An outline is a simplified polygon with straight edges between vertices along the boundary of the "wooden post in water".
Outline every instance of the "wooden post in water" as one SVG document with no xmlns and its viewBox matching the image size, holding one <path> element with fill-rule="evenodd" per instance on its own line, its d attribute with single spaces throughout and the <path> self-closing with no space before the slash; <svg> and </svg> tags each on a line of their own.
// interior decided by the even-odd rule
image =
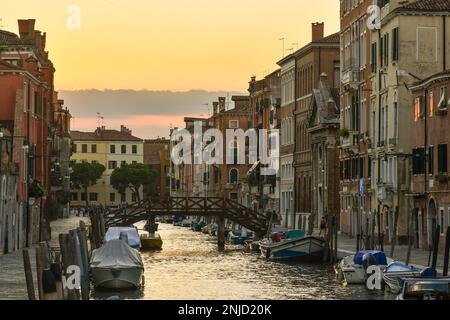
<svg viewBox="0 0 450 320">
<path fill-rule="evenodd" d="M 41 248 L 40 244 L 35 250 L 36 254 L 36 270 L 37 278 L 38 290 L 38 294 L 39 300 L 44 300 L 43 288 L 42 283 L 42 276 L 44 268 L 42 264 L 42 260 L 41 256 L 43 253 L 41 249 Z"/>
<path fill-rule="evenodd" d="M 86 235 L 86 227 L 84 222 L 80 220 L 80 227 L 77 231 L 77 235 L 79 240 L 80 245 L 81 259 L 83 270 L 84 279 L 83 294 L 83 299 L 85 300 L 89 300 L 90 283 L 89 278 L 89 256 L 87 240 Z"/>
<path fill-rule="evenodd" d="M 221 215 L 218 219 L 218 228 L 217 233 L 218 247 L 218 251 L 220 252 L 224 252 L 225 250 L 225 221 L 223 217 Z"/>
<path fill-rule="evenodd" d="M 437 263 L 439 248 L 440 232 L 440 228 L 442 228 L 438 225 L 436 228 L 434 236 L 433 249 L 433 254 L 432 267 L 433 269 L 437 269 Z"/>
<path fill-rule="evenodd" d="M 410 213 L 408 210 L 408 222 L 409 220 L 407 233 L 408 235 L 408 246 L 406 260 L 406 265 L 409 265 L 411 256 L 412 244 L 413 235 L 412 237 L 413 222 L 412 211 Z"/>
<path fill-rule="evenodd" d="M 73 245 L 75 256 L 75 265 L 76 265 L 80 268 L 81 274 L 81 296 L 83 300 L 89 300 L 89 288 L 88 284 L 89 284 L 88 274 L 86 274 L 86 268 L 84 264 L 83 256 L 81 246 L 81 241 L 78 235 L 79 233 L 79 229 L 75 229 L 77 230 L 72 230 L 71 229 L 70 234 L 73 239 L 74 247 Z"/>
<path fill-rule="evenodd" d="M 399 211 L 398 207 L 396 207 L 394 213 L 395 217 L 394 218 L 394 224 L 392 233 L 391 246 L 390 257 L 393 258 L 394 258 L 396 242 L 397 240 L 397 232 L 399 216 Z"/>
<path fill-rule="evenodd" d="M 335 239 L 334 244 L 335 245 L 334 252 L 334 258 L 335 262 L 337 261 L 338 257 L 338 226 L 337 217 L 335 214 L 333 218 L 334 224 L 334 235 Z"/>
<path fill-rule="evenodd" d="M 25 274 L 27 289 L 28 296 L 29 300 L 36 300 L 34 285 L 32 271 L 29 253 L 28 249 L 23 249 L 23 258 Z"/>
<path fill-rule="evenodd" d="M 446 235 L 445 253 L 444 260 L 443 275 L 444 277 L 448 276 L 449 268 L 449 264 L 450 246 L 450 227 L 448 227 Z"/>
</svg>

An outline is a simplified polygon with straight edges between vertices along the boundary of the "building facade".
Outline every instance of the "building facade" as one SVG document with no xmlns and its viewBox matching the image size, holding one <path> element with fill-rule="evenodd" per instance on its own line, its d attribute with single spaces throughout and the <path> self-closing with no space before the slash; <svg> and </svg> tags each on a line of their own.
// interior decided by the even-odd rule
<svg viewBox="0 0 450 320">
<path fill-rule="evenodd" d="M 411 132 L 413 141 L 412 158 L 413 202 L 410 226 L 410 231 L 414 239 L 414 243 L 417 248 L 428 249 L 433 246 L 433 236 L 437 226 L 440 226 L 440 246 L 442 253 L 445 247 L 445 233 L 450 224 L 450 215 L 449 172 L 448 161 L 449 157 L 448 146 L 450 139 L 448 108 L 450 104 L 450 69 L 417 82 L 411 89 L 414 101 L 413 107 L 410 116 L 414 118 Z"/>
<path fill-rule="evenodd" d="M 137 137 L 133 136 L 131 130 L 121 125 L 121 131 L 108 129 L 104 127 L 98 128 L 93 132 L 88 132 L 72 131 L 71 133 L 73 148 L 72 163 L 82 162 L 97 163 L 102 164 L 106 169 L 102 177 L 98 180 L 96 185 L 88 188 L 88 195 L 81 190 L 71 190 L 71 206 L 76 207 L 84 207 L 87 198 L 89 201 L 90 205 L 102 205 L 108 207 L 116 207 L 124 203 L 132 203 L 138 200 L 131 190 L 127 189 L 125 193 L 121 194 L 111 186 L 110 179 L 112 172 L 117 168 L 124 164 L 144 164 L 144 141 Z M 143 191 L 141 188 L 140 193 L 141 200 L 143 195 Z"/>
</svg>

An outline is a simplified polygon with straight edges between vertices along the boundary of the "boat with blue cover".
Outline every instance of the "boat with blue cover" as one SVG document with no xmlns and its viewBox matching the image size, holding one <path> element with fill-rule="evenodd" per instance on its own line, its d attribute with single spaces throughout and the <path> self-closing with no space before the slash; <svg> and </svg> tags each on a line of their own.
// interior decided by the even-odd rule
<svg viewBox="0 0 450 320">
<path fill-rule="evenodd" d="M 367 277 L 367 268 L 370 266 L 375 265 L 379 266 L 383 269 L 394 261 L 386 256 L 384 252 L 373 250 L 364 250 L 352 255 L 350 255 L 341 260 L 335 268 L 337 274 L 340 279 L 343 279 L 346 284 L 365 284 Z"/>
<path fill-rule="evenodd" d="M 266 239 L 259 242 L 259 245 L 261 256 L 271 260 L 295 260 L 305 262 L 321 261 L 323 257 L 323 253 L 326 245 L 325 239 L 311 236 L 305 236 L 304 232 L 299 230 L 288 231 L 284 239 L 281 238 L 279 233 L 270 239 Z"/>
</svg>

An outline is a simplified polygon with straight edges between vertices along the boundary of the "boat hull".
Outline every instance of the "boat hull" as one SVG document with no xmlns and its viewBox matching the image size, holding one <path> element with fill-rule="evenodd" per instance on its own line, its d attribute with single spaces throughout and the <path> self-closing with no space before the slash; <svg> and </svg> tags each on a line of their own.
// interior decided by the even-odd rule
<svg viewBox="0 0 450 320">
<path fill-rule="evenodd" d="M 108 268 L 91 268 L 94 287 L 97 289 L 108 290 L 138 289 L 142 282 L 143 275 L 144 269 L 137 267 L 133 267 L 129 268 L 114 269 Z"/>
<path fill-rule="evenodd" d="M 403 287 L 404 281 L 403 279 L 413 278 L 418 277 L 420 276 L 420 272 L 388 272 L 383 274 L 383 280 L 387 286 L 388 286 L 390 291 L 395 294 L 399 294 L 401 291 Z"/>
<path fill-rule="evenodd" d="M 322 261 L 325 244 L 325 240 L 313 237 L 306 237 L 306 238 L 287 240 L 281 243 L 270 243 L 260 242 L 259 245 L 261 255 L 266 258 L 272 260 L 292 260 L 306 262 L 315 262 Z"/>
<path fill-rule="evenodd" d="M 158 235 L 157 237 L 153 238 L 151 238 L 141 237 L 142 250 L 161 250 L 163 245 L 163 242 L 160 236 Z"/>
</svg>

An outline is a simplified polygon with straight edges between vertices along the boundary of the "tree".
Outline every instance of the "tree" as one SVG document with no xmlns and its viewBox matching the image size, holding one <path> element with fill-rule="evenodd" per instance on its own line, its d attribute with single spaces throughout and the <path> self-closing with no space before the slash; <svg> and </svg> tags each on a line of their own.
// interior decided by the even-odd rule
<svg viewBox="0 0 450 320">
<path fill-rule="evenodd" d="M 79 189 L 83 188 L 86 195 L 86 209 L 89 205 L 88 194 L 88 188 L 93 185 L 97 184 L 97 182 L 101 177 L 106 169 L 103 165 L 97 163 L 93 163 L 81 162 L 83 163 L 78 163 L 74 165 L 73 171 L 71 175 L 71 180 L 73 184 L 74 188 Z"/>
<path fill-rule="evenodd" d="M 111 185 L 120 193 L 125 193 L 126 189 L 130 189 L 136 197 L 139 202 L 141 199 L 139 191 L 141 187 L 151 187 L 157 177 L 157 173 L 152 170 L 150 166 L 142 164 L 123 164 L 120 168 L 116 168 L 113 172 L 111 176 Z"/>
</svg>

